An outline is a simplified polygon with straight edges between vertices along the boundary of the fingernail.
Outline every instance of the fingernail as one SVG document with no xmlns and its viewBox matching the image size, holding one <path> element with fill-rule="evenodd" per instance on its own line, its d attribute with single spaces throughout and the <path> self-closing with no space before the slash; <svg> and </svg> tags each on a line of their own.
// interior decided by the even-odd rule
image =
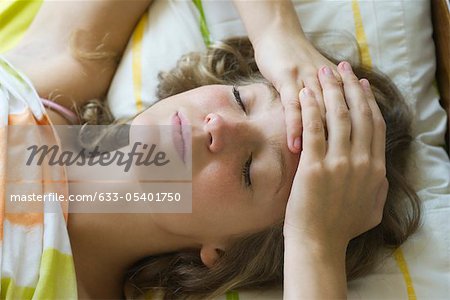
<svg viewBox="0 0 450 300">
<path fill-rule="evenodd" d="M 370 84 L 368 80 L 366 79 L 361 79 L 360 82 L 363 86 L 365 89 L 369 90 L 370 88 Z"/>
<path fill-rule="evenodd" d="M 351 72 L 352 71 L 352 67 L 348 62 L 344 61 L 342 63 L 342 69 L 347 72 Z"/>
<path fill-rule="evenodd" d="M 296 137 L 298 138 L 295 138 L 294 143 L 294 148 L 298 150 L 300 149 L 300 137 Z"/>
<path fill-rule="evenodd" d="M 302 88 L 300 92 L 300 96 L 304 97 L 307 96 L 306 88 Z"/>
<path fill-rule="evenodd" d="M 332 76 L 332 72 L 330 68 L 326 66 L 322 68 L 322 73 L 327 76 L 331 77 Z"/>
<path fill-rule="evenodd" d="M 306 87 L 302 89 L 301 92 L 301 96 L 306 97 L 306 96 L 311 97 L 313 97 L 313 95 L 310 89 Z"/>
</svg>

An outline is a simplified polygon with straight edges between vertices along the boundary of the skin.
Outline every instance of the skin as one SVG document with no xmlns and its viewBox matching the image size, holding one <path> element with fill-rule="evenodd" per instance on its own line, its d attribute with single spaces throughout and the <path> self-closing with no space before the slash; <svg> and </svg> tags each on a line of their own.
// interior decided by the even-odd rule
<svg viewBox="0 0 450 300">
<path fill-rule="evenodd" d="M 276 92 L 263 83 L 238 87 L 247 115 L 235 100 L 231 86 L 206 86 L 170 97 L 157 103 L 133 120 L 132 125 L 168 125 L 175 113 L 181 111 L 192 127 L 192 175 L 193 197 L 192 213 L 180 214 L 71 214 L 69 218 L 69 233 L 72 244 L 80 294 L 89 297 L 114 297 L 120 294 L 122 276 L 130 264 L 145 256 L 185 249 L 198 249 L 203 263 L 207 266 L 212 266 L 218 258 L 221 251 L 226 251 L 232 237 L 256 232 L 270 226 L 283 218 L 299 156 L 291 153 L 287 147 L 283 108 Z M 280 177 L 278 160 L 270 147 L 269 141 L 279 145 L 286 164 L 285 173 L 280 189 L 276 191 Z M 241 170 L 252 153 L 252 163 L 250 169 L 252 187 L 246 187 Z M 69 193 L 76 193 L 77 187 L 72 185 Z M 163 143 L 171 140 L 160 139 Z M 101 289 L 105 286 L 114 288 Z"/>
</svg>

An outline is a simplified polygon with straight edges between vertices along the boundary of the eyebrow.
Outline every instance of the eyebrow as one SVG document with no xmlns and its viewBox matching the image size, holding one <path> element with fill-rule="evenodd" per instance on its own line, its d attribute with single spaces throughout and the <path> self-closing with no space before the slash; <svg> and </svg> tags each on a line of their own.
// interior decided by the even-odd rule
<svg viewBox="0 0 450 300">
<path fill-rule="evenodd" d="M 278 163 L 279 169 L 278 174 L 280 174 L 280 181 L 276 190 L 275 195 L 279 192 L 283 185 L 283 184 L 286 180 L 286 169 L 287 167 L 285 158 L 281 149 L 281 145 L 278 141 L 270 140 L 269 143 L 271 152 L 276 156 L 276 159 Z M 269 88 L 271 95 L 270 107 L 271 106 L 273 106 L 277 101 L 279 97 L 279 94 L 277 90 L 271 84 L 265 83 L 265 85 Z"/>
<path fill-rule="evenodd" d="M 279 92 L 276 90 L 274 86 L 268 83 L 264 83 L 264 84 L 270 91 L 271 95 L 271 99 L 270 104 L 271 106 L 275 104 L 280 96 Z"/>
</svg>

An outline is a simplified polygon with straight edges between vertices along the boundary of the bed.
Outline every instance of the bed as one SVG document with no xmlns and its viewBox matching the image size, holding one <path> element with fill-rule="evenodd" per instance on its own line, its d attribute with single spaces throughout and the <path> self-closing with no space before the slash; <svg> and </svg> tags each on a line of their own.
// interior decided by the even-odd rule
<svg viewBox="0 0 450 300">
<path fill-rule="evenodd" d="M 450 299 L 450 163 L 448 155 L 449 143 L 448 139 L 450 106 L 449 91 L 449 9 L 447 0 L 398 0 L 388 1 L 328 0 L 306 1 L 295 0 L 295 7 L 307 35 L 317 46 L 332 51 L 335 56 L 381 70 L 389 76 L 401 90 L 415 114 L 413 133 L 416 139 L 408 175 L 413 179 L 415 188 L 423 204 L 423 221 L 420 230 L 384 261 L 372 274 L 350 282 L 348 286 L 348 299 Z M 244 35 L 245 31 L 232 4 L 227 1 L 192 1 L 154 0 L 147 13 L 142 16 L 126 49 L 107 96 L 107 100 L 116 118 L 134 114 L 155 101 L 156 78 L 159 71 L 171 68 L 183 53 L 205 49 L 207 43 L 235 35 Z M 282 299 L 282 288 L 268 290 L 231 291 L 219 299 Z M 0 26 L 0 41 L 2 31 Z"/>
</svg>

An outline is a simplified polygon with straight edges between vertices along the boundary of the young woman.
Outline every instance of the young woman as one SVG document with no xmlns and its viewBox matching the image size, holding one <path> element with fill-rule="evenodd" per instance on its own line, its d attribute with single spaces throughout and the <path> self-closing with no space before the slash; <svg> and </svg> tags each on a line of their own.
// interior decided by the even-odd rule
<svg viewBox="0 0 450 300">
<path fill-rule="evenodd" d="M 343 82 L 343 92 L 329 69 L 321 69 L 318 74 L 320 93 L 310 94 L 312 88 L 302 90 L 300 97 L 303 121 L 303 145 L 300 157 L 292 153 L 292 139 L 287 143 L 284 121 L 287 117 L 272 84 L 262 79 L 256 66 L 253 52 L 248 41 L 239 39 L 211 49 L 207 55 L 193 54 L 169 74 L 162 75 L 159 96 L 164 99 L 135 118 L 134 123 L 167 122 L 173 114 L 180 111 L 193 126 L 193 213 L 184 215 L 145 215 L 71 214 L 68 228 L 77 276 L 78 293 L 81 298 L 116 298 L 122 296 L 124 273 L 129 287 L 139 290 L 162 286 L 168 298 L 194 295 L 202 298 L 222 293 L 233 288 L 260 286 L 281 283 L 284 275 L 285 298 L 330 298 L 345 297 L 346 280 L 368 272 L 374 264 L 382 246 L 398 246 L 417 228 L 419 212 L 418 199 L 402 177 L 406 149 L 409 142 L 407 111 L 399 95 L 389 82 L 367 71 L 355 69 L 356 78 L 345 63 L 340 64 L 339 75 Z M 385 152 L 384 122 L 375 103 L 375 98 L 380 106 L 387 128 Z M 367 77 L 373 85 L 373 95 L 365 81 L 358 82 L 361 77 Z M 326 110 L 326 127 L 320 115 Z M 131 268 L 134 263 L 144 257 L 148 257 Z"/>
<path fill-rule="evenodd" d="M 291 153 L 285 141 L 284 114 L 278 94 L 270 83 L 261 76 L 255 63 L 252 47 L 246 38 L 236 38 L 212 47 L 206 54 L 192 53 L 181 59 L 175 69 L 161 75 L 158 96 L 161 100 L 133 119 L 132 124 L 168 124 L 175 113 L 192 126 L 193 195 L 193 214 L 121 215 L 121 236 L 113 228 L 118 217 L 72 214 L 69 227 L 80 289 L 95 297 L 119 295 L 123 274 L 133 261 L 143 259 L 127 272 L 126 280 L 129 289 L 139 292 L 148 288 L 164 288 L 167 298 L 188 296 L 211 297 L 239 287 L 257 287 L 283 283 L 286 299 L 313 298 L 344 298 L 346 291 L 346 279 L 352 279 L 367 273 L 373 268 L 383 248 L 399 246 L 418 227 L 420 211 L 418 198 L 402 176 L 410 139 L 408 110 L 394 86 L 384 77 L 356 67 L 353 73 L 347 62 L 339 64 L 338 70 L 343 81 L 343 91 L 334 77 L 323 69 L 318 73 L 327 112 L 325 128 L 316 102 L 308 89 L 302 91 L 300 95 L 303 111 L 303 147 L 300 156 Z M 146 229 L 127 235 L 136 222 Z M 89 103 L 84 110 L 85 115 L 92 116 L 90 111 L 99 109 Z M 358 81 L 358 77 L 368 78 L 372 84 L 373 94 L 365 79 Z"/>
</svg>

